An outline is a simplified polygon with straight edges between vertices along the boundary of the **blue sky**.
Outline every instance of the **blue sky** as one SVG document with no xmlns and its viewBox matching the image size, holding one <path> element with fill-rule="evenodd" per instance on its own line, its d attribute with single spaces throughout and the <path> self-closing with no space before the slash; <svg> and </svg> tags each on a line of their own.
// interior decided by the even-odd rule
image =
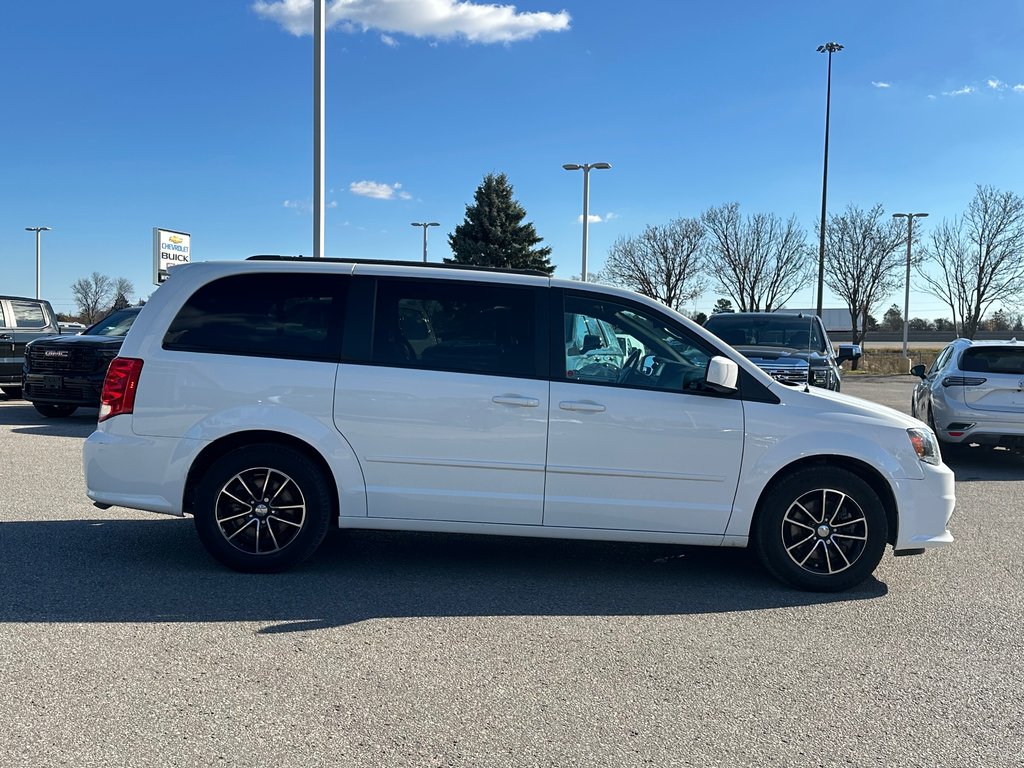
<svg viewBox="0 0 1024 768">
<path fill-rule="evenodd" d="M 505 172 L 552 255 L 559 277 L 580 273 L 582 173 L 562 171 L 562 163 L 610 162 L 614 169 L 591 173 L 590 267 L 599 269 L 614 239 L 733 200 L 745 211 L 796 215 L 811 239 L 820 212 L 826 61 L 814 48 L 834 39 L 847 47 L 833 58 L 828 210 L 880 202 L 890 211 L 928 211 L 923 228 L 962 212 L 980 182 L 1024 194 L 1024 5 L 1013 2 L 743 2 L 524 0 L 513 8 L 450 0 L 348 0 L 332 4 L 327 46 L 327 256 L 420 259 L 422 234 L 409 223 L 431 219 L 430 259 L 451 255 L 446 242 L 486 172 Z M 43 236 L 42 293 L 60 311 L 73 310 L 70 283 L 95 271 L 132 280 L 140 297 L 152 293 L 152 226 L 191 232 L 194 260 L 243 258 L 254 253 L 312 253 L 312 38 L 303 31 L 312 0 L 177 0 L 163 3 L 7 0 L 0 7 L 0 293 L 35 294 L 35 238 L 24 226 L 51 226 Z M 911 316 L 947 315 L 938 299 L 913 291 Z M 720 294 L 710 292 L 692 307 L 707 312 Z M 790 305 L 814 306 L 810 285 Z"/>
</svg>

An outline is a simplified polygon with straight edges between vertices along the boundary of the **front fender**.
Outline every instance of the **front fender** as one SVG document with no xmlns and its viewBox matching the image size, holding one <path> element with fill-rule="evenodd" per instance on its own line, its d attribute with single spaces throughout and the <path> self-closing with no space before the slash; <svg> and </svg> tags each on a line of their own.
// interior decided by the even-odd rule
<svg viewBox="0 0 1024 768">
<path fill-rule="evenodd" d="M 884 479 L 895 493 L 898 482 L 923 479 L 924 473 L 903 426 L 874 423 L 869 431 L 862 416 L 831 413 L 827 421 L 807 431 L 804 419 L 780 419 L 779 406 L 746 402 L 745 448 L 739 483 L 726 535 L 747 537 L 758 502 L 774 477 L 789 467 L 815 457 L 839 457 L 872 466 Z"/>
</svg>

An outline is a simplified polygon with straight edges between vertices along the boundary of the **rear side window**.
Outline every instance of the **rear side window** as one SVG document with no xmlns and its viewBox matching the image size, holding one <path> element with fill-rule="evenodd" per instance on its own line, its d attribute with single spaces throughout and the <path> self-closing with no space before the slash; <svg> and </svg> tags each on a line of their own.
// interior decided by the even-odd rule
<svg viewBox="0 0 1024 768">
<path fill-rule="evenodd" d="M 537 326 L 537 297 L 535 289 L 515 286 L 437 281 L 379 280 L 377 286 L 371 361 L 378 364 L 518 377 L 538 377 L 543 355 L 539 352 Z"/>
<path fill-rule="evenodd" d="M 1024 375 L 1024 347 L 977 347 L 966 349 L 962 354 L 960 362 L 960 369 L 964 371 L 979 372 L 986 372 L 1017 375 Z"/>
<path fill-rule="evenodd" d="M 0 302 L 0 328 L 7 327 L 7 322 L 4 315 L 3 305 Z"/>
<path fill-rule="evenodd" d="M 347 275 L 269 273 L 236 275 L 219 279 L 204 286 L 189 298 L 171 324 L 163 340 L 163 348 L 170 350 L 335 362 L 340 360 L 342 311 L 347 287 Z"/>
<path fill-rule="evenodd" d="M 14 316 L 15 324 L 18 328 L 28 328 L 32 329 L 45 328 L 48 324 L 45 314 L 41 305 L 34 302 L 26 301 L 12 300 L 10 303 Z"/>
</svg>

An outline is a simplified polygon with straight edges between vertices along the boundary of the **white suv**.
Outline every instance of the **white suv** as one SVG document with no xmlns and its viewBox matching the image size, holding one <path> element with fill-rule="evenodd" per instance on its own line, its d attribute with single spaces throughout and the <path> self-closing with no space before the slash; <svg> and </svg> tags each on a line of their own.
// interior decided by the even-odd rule
<svg viewBox="0 0 1024 768">
<path fill-rule="evenodd" d="M 106 377 L 98 427 L 83 448 L 88 494 L 101 508 L 113 505 L 194 517 L 199 537 L 213 556 L 233 569 L 260 572 L 285 570 L 313 554 L 330 526 L 744 547 L 751 544 L 771 574 L 798 588 L 832 591 L 850 587 L 871 575 L 889 543 L 896 555 L 915 554 L 953 541 L 946 527 L 954 506 L 953 473 L 942 463 L 934 434 L 925 424 L 892 410 L 824 390 L 781 386 L 716 337 L 658 303 L 628 291 L 525 273 L 392 263 L 261 257 L 243 262 L 207 262 L 181 266 L 143 308 Z M 581 325 L 604 329 L 602 354 L 581 366 L 575 337 Z"/>
</svg>

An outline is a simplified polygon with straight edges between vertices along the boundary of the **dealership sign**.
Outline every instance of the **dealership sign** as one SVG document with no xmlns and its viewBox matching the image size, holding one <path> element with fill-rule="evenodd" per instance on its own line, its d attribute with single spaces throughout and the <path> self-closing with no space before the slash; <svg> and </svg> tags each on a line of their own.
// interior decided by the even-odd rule
<svg viewBox="0 0 1024 768">
<path fill-rule="evenodd" d="M 189 263 L 191 259 L 191 238 L 189 233 L 153 228 L 153 234 L 154 284 L 158 285 L 168 278 L 170 268 L 182 264 Z"/>
</svg>

